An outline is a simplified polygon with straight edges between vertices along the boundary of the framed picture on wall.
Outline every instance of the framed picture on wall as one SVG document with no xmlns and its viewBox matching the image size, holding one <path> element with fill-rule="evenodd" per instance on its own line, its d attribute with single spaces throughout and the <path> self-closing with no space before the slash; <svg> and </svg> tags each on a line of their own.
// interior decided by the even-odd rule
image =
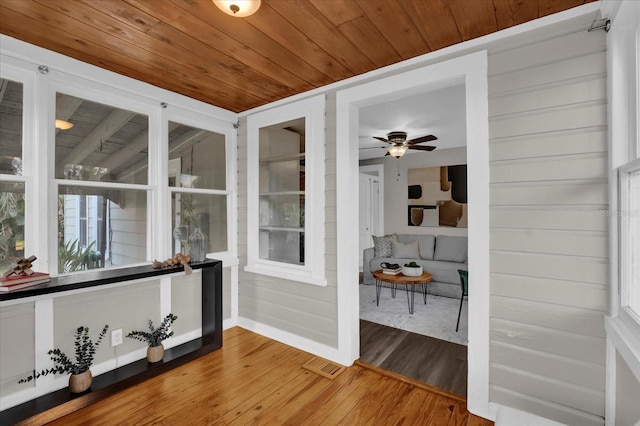
<svg viewBox="0 0 640 426">
<path fill-rule="evenodd" d="M 436 227 L 441 226 L 466 228 L 468 220 L 467 199 L 467 165 L 452 165 L 448 166 L 408 169 L 408 226 Z"/>
</svg>

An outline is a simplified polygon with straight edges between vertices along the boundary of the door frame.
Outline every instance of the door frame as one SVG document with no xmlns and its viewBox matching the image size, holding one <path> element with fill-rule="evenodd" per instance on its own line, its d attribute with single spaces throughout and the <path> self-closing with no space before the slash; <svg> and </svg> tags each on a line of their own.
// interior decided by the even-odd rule
<svg viewBox="0 0 640 426">
<path fill-rule="evenodd" d="M 359 214 L 354 214 L 352 201 L 358 197 L 359 170 L 358 157 L 359 108 L 402 97 L 422 93 L 457 84 L 465 84 L 466 109 L 469 222 L 468 232 L 470 280 L 473 284 L 469 299 L 469 325 L 467 410 L 484 418 L 493 418 L 489 404 L 489 181 L 487 50 L 482 51 L 383 78 L 339 91 L 336 98 L 337 139 L 336 178 L 341 184 L 336 187 L 337 235 L 337 293 L 338 315 L 338 349 L 340 362 L 350 366 L 359 356 L 359 309 L 358 286 L 352 285 L 358 277 Z"/>
</svg>

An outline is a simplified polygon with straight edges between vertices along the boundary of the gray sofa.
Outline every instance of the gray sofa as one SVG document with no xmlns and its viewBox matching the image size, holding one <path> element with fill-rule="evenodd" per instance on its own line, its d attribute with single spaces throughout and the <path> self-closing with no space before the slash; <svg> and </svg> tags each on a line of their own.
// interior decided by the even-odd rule
<svg viewBox="0 0 640 426">
<path fill-rule="evenodd" d="M 385 262 L 398 264 L 401 266 L 409 262 L 414 261 L 423 267 L 423 270 L 432 274 L 433 280 L 428 286 L 429 294 L 456 298 L 460 298 L 461 291 L 459 269 L 468 270 L 468 258 L 467 237 L 459 236 L 404 234 L 395 234 L 396 243 L 391 239 L 393 247 L 392 255 L 383 257 L 376 257 L 376 251 L 374 247 L 363 250 L 363 284 L 376 284 L 371 271 L 381 269 L 381 263 Z M 383 247 L 379 252 L 384 254 L 384 245 L 380 244 L 377 248 Z M 416 240 L 419 253 L 415 253 Z M 400 256 L 395 258 L 394 254 Z M 413 255 L 407 257 L 408 253 Z"/>
</svg>

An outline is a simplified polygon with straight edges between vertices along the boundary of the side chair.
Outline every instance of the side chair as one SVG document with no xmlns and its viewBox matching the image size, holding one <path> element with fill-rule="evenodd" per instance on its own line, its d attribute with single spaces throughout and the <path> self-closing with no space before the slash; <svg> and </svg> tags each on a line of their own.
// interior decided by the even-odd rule
<svg viewBox="0 0 640 426">
<path fill-rule="evenodd" d="M 456 332 L 458 332 L 462 306 L 464 297 L 468 297 L 468 271 L 464 270 L 458 270 L 458 271 L 460 277 L 462 294 L 461 295 L 460 304 L 457 322 L 456 328 Z"/>
</svg>

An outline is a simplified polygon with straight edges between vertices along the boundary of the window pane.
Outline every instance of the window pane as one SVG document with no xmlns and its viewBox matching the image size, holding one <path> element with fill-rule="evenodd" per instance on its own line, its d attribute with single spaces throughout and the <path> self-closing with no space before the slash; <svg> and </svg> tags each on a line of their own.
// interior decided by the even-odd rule
<svg viewBox="0 0 640 426">
<path fill-rule="evenodd" d="M 174 241 L 174 252 L 189 253 L 188 238 L 198 227 L 207 238 L 208 244 L 207 253 L 227 251 L 227 195 L 192 194 L 182 193 L 172 193 L 172 222 Z"/>
<path fill-rule="evenodd" d="M 640 171 L 636 171 L 630 174 L 630 201 L 629 212 L 624 212 L 629 221 L 629 229 L 630 233 L 629 240 L 629 256 L 630 270 L 629 293 L 629 307 L 640 317 Z"/>
<path fill-rule="evenodd" d="M 133 264 L 147 261 L 146 233 L 147 203 L 147 192 L 140 190 L 120 190 L 61 186 L 58 199 L 58 269 L 60 273 Z"/>
<path fill-rule="evenodd" d="M 56 97 L 56 122 L 55 177 L 60 179 L 148 184 L 148 116 L 67 95 L 58 93 Z"/>
<path fill-rule="evenodd" d="M 300 265 L 304 264 L 305 158 L 305 120 L 302 118 L 297 120 L 259 129 L 259 156 L 260 160 L 259 173 L 259 213 L 260 217 L 259 248 L 259 258 Z"/>
<path fill-rule="evenodd" d="M 22 132 L 23 110 L 23 84 L 5 79 L 0 79 L 0 174 L 22 175 Z"/>
<path fill-rule="evenodd" d="M 181 187 L 226 190 L 226 169 L 225 136 L 217 133 L 188 126 L 173 122 L 169 122 L 169 185 L 173 187 Z"/>
<path fill-rule="evenodd" d="M 24 200 L 25 188 L 24 183 L 0 182 L 0 272 L 4 272 L 9 269 L 10 264 L 16 260 L 24 257 L 24 228 L 25 206 Z"/>
</svg>

